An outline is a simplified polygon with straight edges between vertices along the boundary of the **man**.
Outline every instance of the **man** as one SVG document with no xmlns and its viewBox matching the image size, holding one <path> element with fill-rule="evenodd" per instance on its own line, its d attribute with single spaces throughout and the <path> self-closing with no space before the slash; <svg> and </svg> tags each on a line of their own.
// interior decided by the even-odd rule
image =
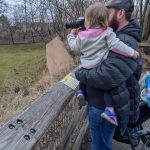
<svg viewBox="0 0 150 150">
<path fill-rule="evenodd" d="M 93 91 L 96 93 L 91 96 L 89 93 L 88 100 L 88 111 L 89 125 L 91 129 L 93 150 L 112 150 L 112 139 L 116 128 L 104 120 L 100 119 L 100 115 L 103 111 L 105 107 L 104 98 L 120 98 L 121 107 L 116 110 L 120 117 L 124 116 L 124 120 L 120 120 L 120 129 L 122 134 L 124 134 L 126 128 L 129 121 L 134 124 L 137 121 L 139 114 L 138 99 L 139 101 L 139 88 L 138 81 L 140 77 L 142 69 L 142 60 L 140 55 L 139 59 L 135 61 L 129 58 L 125 58 L 125 57 L 110 51 L 108 58 L 102 63 L 100 67 L 94 68 L 89 70 L 83 69 L 79 70 L 76 74 L 77 79 L 78 79 L 87 85 L 87 96 L 89 91 Z M 132 0 L 113 0 L 107 5 L 109 12 L 109 17 L 110 25 L 116 33 L 118 38 L 128 45 L 136 50 L 141 53 L 137 43 L 140 41 L 141 37 L 142 30 L 141 29 L 136 21 L 131 21 L 131 15 L 134 9 L 134 5 Z M 125 104 L 123 99 L 128 98 L 128 91 L 130 94 L 130 102 Z M 125 82 L 126 84 L 127 90 L 120 86 Z M 122 88 L 114 89 L 118 86 Z M 104 93 L 109 93 L 107 95 Z"/>
</svg>

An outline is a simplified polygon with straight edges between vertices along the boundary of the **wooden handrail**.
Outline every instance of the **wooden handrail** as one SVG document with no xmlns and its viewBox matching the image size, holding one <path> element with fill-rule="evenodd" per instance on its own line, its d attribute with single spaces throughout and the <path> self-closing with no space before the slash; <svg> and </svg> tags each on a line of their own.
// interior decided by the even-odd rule
<svg viewBox="0 0 150 150">
<path fill-rule="evenodd" d="M 7 123 L 7 124 L 0 128 L 0 149 L 7 150 L 12 150 L 12 149 L 16 150 L 20 150 L 24 149 L 29 150 L 33 148 L 34 146 L 46 131 L 51 124 L 52 124 L 64 107 L 72 97 L 74 95 L 74 91 L 63 83 L 59 82 L 53 87 L 52 87 L 44 94 L 34 102 L 33 102 L 31 106 L 24 111 L 24 112 Z"/>
<path fill-rule="evenodd" d="M 144 48 L 148 47 L 146 48 L 150 48 L 150 44 L 148 43 L 139 43 L 139 45 L 142 49 L 142 47 Z"/>
</svg>

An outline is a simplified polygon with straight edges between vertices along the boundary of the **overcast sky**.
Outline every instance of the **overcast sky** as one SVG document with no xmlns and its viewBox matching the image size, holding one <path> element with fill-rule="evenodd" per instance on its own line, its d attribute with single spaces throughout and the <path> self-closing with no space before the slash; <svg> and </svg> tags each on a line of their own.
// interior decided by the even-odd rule
<svg viewBox="0 0 150 150">
<path fill-rule="evenodd" d="M 11 6 L 18 4 L 21 4 L 21 2 L 19 2 L 23 0 L 6 0 L 5 1 L 9 6 L 9 8 L 5 14 L 6 14 L 9 19 L 11 19 L 13 16 L 13 11 L 14 7 Z"/>
<path fill-rule="evenodd" d="M 20 0 L 5 0 L 6 2 L 7 3 L 13 5 L 18 4 L 16 3 L 20 4 L 21 3 Z"/>
</svg>

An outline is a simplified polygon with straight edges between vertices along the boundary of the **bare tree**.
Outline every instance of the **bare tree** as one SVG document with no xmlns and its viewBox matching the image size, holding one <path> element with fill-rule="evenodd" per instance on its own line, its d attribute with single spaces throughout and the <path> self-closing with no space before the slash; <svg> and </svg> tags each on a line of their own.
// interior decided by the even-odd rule
<svg viewBox="0 0 150 150">
<path fill-rule="evenodd" d="M 10 37 L 11 41 L 12 44 L 14 44 L 14 37 L 13 36 L 15 32 L 15 26 L 12 26 L 8 19 L 5 15 L 2 15 L 0 18 L 0 22 L 2 26 L 2 28 L 1 33 L 6 34 L 7 32 Z"/>
<path fill-rule="evenodd" d="M 7 4 L 6 4 L 5 0 L 0 0 L 0 14 L 4 14 L 2 13 L 6 12 L 7 8 Z"/>
<path fill-rule="evenodd" d="M 43 41 L 45 42 L 57 35 L 58 35 L 63 39 L 65 39 L 67 33 L 65 27 L 65 23 L 69 20 L 76 20 L 79 16 L 84 16 L 85 10 L 89 5 L 95 2 L 102 2 L 106 3 L 110 0 L 20 0 L 23 2 L 14 6 L 13 7 L 13 17 L 12 15 L 8 13 L 8 17 L 10 18 L 9 23 L 9 28 L 10 26 L 12 27 L 7 29 L 9 29 L 9 37 L 11 32 L 12 40 L 14 36 L 15 34 L 15 38 L 19 37 L 19 40 L 23 40 L 27 42 L 36 42 Z M 140 22 L 143 27 L 144 25 L 144 30 L 148 27 L 145 22 L 145 17 L 150 15 L 147 13 L 149 0 L 134 0 L 136 7 L 134 15 L 140 19 Z M 4 0 L 0 0 L 0 12 L 5 12 L 6 8 L 6 4 Z M 149 22 L 149 17 L 147 17 L 147 18 Z M 10 41 L 12 41 L 13 44 L 13 40 Z"/>
<path fill-rule="evenodd" d="M 144 31 L 143 35 L 143 39 L 146 41 L 150 40 L 150 4 L 147 4 L 145 14 L 145 18 L 143 20 L 143 31 Z"/>
<path fill-rule="evenodd" d="M 27 20 L 28 22 L 27 17 L 27 0 L 23 0 L 24 9 L 25 19 L 25 26 L 26 24 L 25 28 L 25 32 L 27 32 Z"/>
</svg>

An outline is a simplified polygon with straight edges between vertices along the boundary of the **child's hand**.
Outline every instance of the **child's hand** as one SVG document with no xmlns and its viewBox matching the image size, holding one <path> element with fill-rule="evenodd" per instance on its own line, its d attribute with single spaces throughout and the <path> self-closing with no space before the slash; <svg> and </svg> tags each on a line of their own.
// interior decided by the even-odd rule
<svg viewBox="0 0 150 150">
<path fill-rule="evenodd" d="M 139 57 L 139 52 L 135 51 L 134 50 L 133 58 L 136 59 Z"/>
<path fill-rule="evenodd" d="M 75 36 L 78 34 L 79 30 L 80 29 L 72 29 L 70 33 L 71 34 Z"/>
</svg>

